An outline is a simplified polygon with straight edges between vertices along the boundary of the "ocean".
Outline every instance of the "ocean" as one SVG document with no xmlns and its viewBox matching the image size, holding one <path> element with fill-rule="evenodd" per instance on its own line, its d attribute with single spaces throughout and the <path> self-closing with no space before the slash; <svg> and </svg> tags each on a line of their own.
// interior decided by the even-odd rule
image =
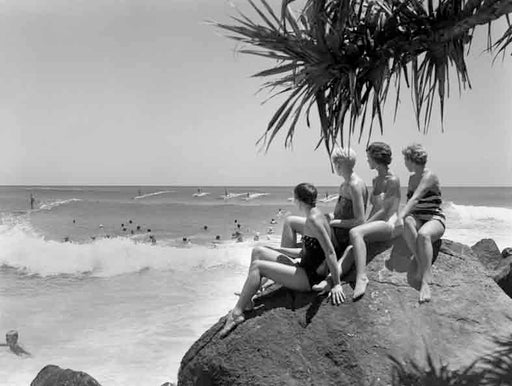
<svg viewBox="0 0 512 386">
<path fill-rule="evenodd" d="M 259 235 L 260 241 L 277 244 L 284 216 L 298 213 L 291 200 L 292 187 L 230 187 L 229 192 L 223 187 L 202 187 L 203 194 L 195 197 L 198 187 L 151 186 L 138 187 L 52 186 L 0 187 L 0 336 L 12 328 L 19 332 L 21 346 L 31 353 L 32 357 L 17 357 L 4 348 L 0 349 L 0 377 L 2 385 L 28 385 L 43 366 L 50 364 L 87 372 L 104 385 L 125 385 L 158 386 L 167 381 L 175 382 L 181 358 L 194 341 L 233 306 L 246 274 L 255 235 Z M 444 187 L 443 195 L 448 227 L 444 237 L 470 245 L 483 238 L 493 238 L 501 249 L 512 245 L 512 187 Z M 336 193 L 337 187 L 319 187 L 321 197 Z M 333 212 L 335 201 L 318 203 L 321 210 Z M 238 230 L 244 239 L 241 243 L 231 237 Z M 34 209 L 30 209 L 30 195 L 34 197 Z M 222 198 L 228 192 L 230 199 Z"/>
</svg>

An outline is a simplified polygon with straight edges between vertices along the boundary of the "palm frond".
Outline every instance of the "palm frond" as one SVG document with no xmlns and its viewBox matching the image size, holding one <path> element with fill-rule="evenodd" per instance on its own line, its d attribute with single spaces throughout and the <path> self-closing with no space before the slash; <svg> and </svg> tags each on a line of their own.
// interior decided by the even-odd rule
<svg viewBox="0 0 512 386">
<path fill-rule="evenodd" d="M 342 144 L 354 134 L 361 141 L 366 131 L 368 142 L 372 136 L 373 123 L 376 119 L 382 133 L 383 129 L 382 111 L 392 82 L 396 89 L 395 116 L 398 109 L 401 80 L 410 88 L 418 130 L 428 132 L 435 100 L 439 100 L 441 123 L 445 113 L 445 100 L 449 95 L 449 68 L 454 68 L 460 90 L 471 87 L 465 59 L 475 26 L 487 24 L 512 11 L 512 0 L 396 0 L 307 0 L 299 13 L 295 14 L 290 5 L 294 0 L 282 0 L 280 12 L 275 10 L 266 0 L 248 0 L 260 23 L 241 13 L 233 19 L 234 25 L 216 23 L 218 27 L 230 33 L 230 37 L 251 48 L 243 48 L 240 52 L 264 57 L 277 61 L 275 66 L 259 72 L 254 76 L 268 78 L 263 86 L 272 90 L 286 89 L 289 95 L 274 115 L 261 139 L 268 148 L 281 130 L 287 126 L 284 146 L 291 146 L 299 117 L 305 114 L 308 127 L 311 106 L 316 105 L 320 122 L 320 139 L 329 155 L 336 143 Z M 504 51 L 512 41 L 512 25 L 491 47 L 499 53 Z"/>
</svg>

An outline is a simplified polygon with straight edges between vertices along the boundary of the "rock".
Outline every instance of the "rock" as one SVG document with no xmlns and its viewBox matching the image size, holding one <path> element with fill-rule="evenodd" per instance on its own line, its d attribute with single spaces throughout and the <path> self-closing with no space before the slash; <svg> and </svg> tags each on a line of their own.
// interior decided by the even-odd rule
<svg viewBox="0 0 512 386">
<path fill-rule="evenodd" d="M 100 386 L 100 384 L 93 378 L 86 373 L 69 369 L 63 369 L 54 365 L 47 365 L 39 372 L 35 379 L 31 382 L 31 386 Z"/>
<path fill-rule="evenodd" d="M 469 364 L 494 347 L 493 335 L 511 333 L 512 300 L 505 295 L 489 276 L 469 247 L 448 241 L 443 242 L 436 262 L 433 267 L 432 302 L 418 305 L 418 288 L 410 276 L 416 266 L 403 240 L 399 237 L 391 247 L 383 251 L 383 245 L 372 246 L 369 256 L 375 256 L 368 266 L 369 283 L 366 295 L 358 302 L 349 301 L 338 307 L 328 304 L 325 298 L 311 293 L 298 293 L 282 288 L 260 297 L 257 302 L 264 306 L 246 315 L 248 319 L 223 340 L 217 336 L 224 322 L 223 317 L 196 341 L 182 359 L 178 377 L 179 385 L 390 385 L 394 364 L 390 357 L 398 358 L 399 363 L 410 359 L 421 368 L 426 365 L 427 351 L 437 364 L 441 360 L 454 370 Z M 348 299 L 352 294 L 352 288 L 346 282 L 343 287 Z"/>
<path fill-rule="evenodd" d="M 490 239 L 482 239 L 471 247 L 472 250 L 486 269 L 488 273 L 510 298 L 512 296 L 512 255 L 504 258 L 494 240 Z"/>
<path fill-rule="evenodd" d="M 502 252 L 502 257 L 504 258 L 508 258 L 506 257 L 512 256 L 512 248 L 510 247 L 506 247 L 508 248 L 504 248 Z"/>
</svg>

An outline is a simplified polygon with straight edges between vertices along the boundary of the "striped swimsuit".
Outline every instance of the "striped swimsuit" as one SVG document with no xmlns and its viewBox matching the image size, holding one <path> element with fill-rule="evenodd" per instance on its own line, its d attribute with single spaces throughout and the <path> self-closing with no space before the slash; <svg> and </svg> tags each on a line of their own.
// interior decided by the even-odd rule
<svg viewBox="0 0 512 386">
<path fill-rule="evenodd" d="M 419 198 L 417 203 L 412 210 L 410 214 L 416 219 L 425 222 L 432 220 L 438 220 L 446 229 L 446 218 L 441 208 L 442 201 L 440 189 L 437 187 L 433 187 L 424 193 L 423 196 Z M 409 190 L 407 193 L 407 199 L 409 200 L 415 192 Z"/>
</svg>

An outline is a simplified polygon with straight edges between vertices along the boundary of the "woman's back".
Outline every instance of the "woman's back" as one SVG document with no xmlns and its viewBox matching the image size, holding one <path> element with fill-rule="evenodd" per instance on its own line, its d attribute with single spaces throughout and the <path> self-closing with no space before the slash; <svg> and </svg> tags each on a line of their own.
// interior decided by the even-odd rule
<svg viewBox="0 0 512 386">
<path fill-rule="evenodd" d="M 385 177 L 377 176 L 373 181 L 373 189 L 370 198 L 370 203 L 372 204 L 372 208 L 368 218 L 371 218 L 374 214 L 382 209 L 387 205 L 388 205 L 385 215 L 381 220 L 386 221 L 398 212 L 400 201 L 399 181 L 397 176 L 390 172 Z"/>
</svg>

